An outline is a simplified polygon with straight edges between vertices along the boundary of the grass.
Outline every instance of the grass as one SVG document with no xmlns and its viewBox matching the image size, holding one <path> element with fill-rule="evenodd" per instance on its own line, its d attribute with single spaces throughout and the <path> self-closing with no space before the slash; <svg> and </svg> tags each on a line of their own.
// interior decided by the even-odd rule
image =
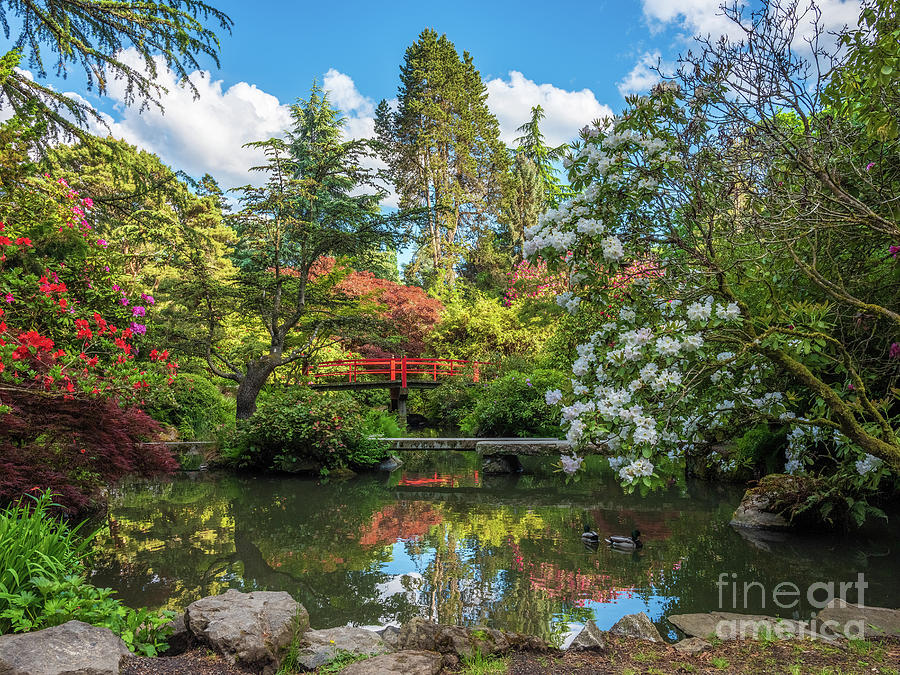
<svg viewBox="0 0 900 675">
<path fill-rule="evenodd" d="M 371 658 L 373 654 L 364 654 L 342 650 L 340 650 L 334 659 L 327 664 L 318 668 L 316 672 L 322 674 L 331 674 L 338 673 L 351 664 Z"/>
<path fill-rule="evenodd" d="M 502 675 L 506 673 L 508 669 L 508 664 L 507 659 L 497 656 L 483 655 L 480 651 L 476 650 L 472 656 L 463 657 L 460 672 L 466 675 Z"/>
<path fill-rule="evenodd" d="M 720 657 L 713 657 L 711 660 L 711 664 L 716 668 L 720 670 L 726 670 L 730 667 L 730 663 L 727 659 Z"/>
</svg>

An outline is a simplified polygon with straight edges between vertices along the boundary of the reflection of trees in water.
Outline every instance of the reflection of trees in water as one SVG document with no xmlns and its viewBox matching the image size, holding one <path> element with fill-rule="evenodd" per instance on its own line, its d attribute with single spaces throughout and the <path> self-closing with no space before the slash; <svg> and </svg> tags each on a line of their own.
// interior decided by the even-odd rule
<svg viewBox="0 0 900 675">
<path fill-rule="evenodd" d="M 119 488 L 112 494 L 108 526 L 98 543 L 95 583 L 116 587 L 130 604 L 181 607 L 204 595 L 222 592 L 227 588 L 287 590 L 305 604 L 316 627 L 410 619 L 417 612 L 446 623 L 480 624 L 545 635 L 551 617 L 592 603 L 609 603 L 626 596 L 649 601 L 665 596 L 665 612 L 710 611 L 718 606 L 717 580 L 720 572 L 737 573 L 739 581 L 761 581 L 770 592 L 779 581 L 793 581 L 802 587 L 818 580 L 855 580 L 855 571 L 872 571 L 873 597 L 885 598 L 881 604 L 899 604 L 888 557 L 875 557 L 885 546 L 867 546 L 864 553 L 835 539 L 761 549 L 745 542 L 727 526 L 734 504 L 696 494 L 690 499 L 671 494 L 642 499 L 606 494 L 548 492 L 495 487 L 445 498 L 443 492 L 402 500 L 383 482 L 373 477 L 326 485 L 303 479 L 210 478 L 194 481 L 184 479 Z M 600 546 L 596 552 L 584 549 L 579 536 L 586 520 L 603 533 L 643 530 L 646 548 L 630 556 Z"/>
</svg>

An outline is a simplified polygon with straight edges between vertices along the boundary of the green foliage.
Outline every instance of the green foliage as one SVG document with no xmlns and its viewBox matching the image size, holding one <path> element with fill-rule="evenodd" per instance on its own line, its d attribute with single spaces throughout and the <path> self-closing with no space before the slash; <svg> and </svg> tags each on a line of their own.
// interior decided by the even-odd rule
<svg viewBox="0 0 900 675">
<path fill-rule="evenodd" d="M 82 570 L 82 559 L 89 549 L 92 536 L 81 537 L 81 525 L 71 529 L 58 517 L 52 515 L 51 510 L 57 506 L 48 492 L 35 496 L 27 495 L 27 499 L 6 508 L 0 514 L 0 593 L 0 633 L 7 632 L 10 623 L 4 616 L 9 607 L 7 596 L 33 592 L 35 588 L 31 580 L 37 577 L 57 579 Z"/>
<path fill-rule="evenodd" d="M 528 314 L 525 307 L 504 307 L 500 301 L 475 292 L 468 299 L 458 295 L 441 300 L 445 303 L 445 311 L 441 321 L 427 338 L 428 352 L 442 357 L 482 361 L 501 360 L 512 355 L 534 355 L 540 351 L 552 329 L 544 316 Z"/>
<path fill-rule="evenodd" d="M 25 632 L 58 625 L 74 619 L 93 625 L 107 627 L 120 636 L 132 652 L 153 657 L 166 646 L 165 637 L 172 630 L 165 625 L 175 616 L 173 612 L 152 612 L 145 609 L 130 609 L 113 597 L 111 589 L 94 587 L 85 578 L 83 560 L 96 533 L 83 537 L 80 532 L 82 525 L 70 528 L 50 511 L 56 507 L 49 492 L 29 497 L 34 503 L 24 501 L 0 511 L 0 634 L 8 632 Z"/>
<path fill-rule="evenodd" d="M 472 412 L 485 391 L 484 385 L 474 384 L 463 378 L 455 378 L 447 381 L 435 389 L 424 392 L 422 396 L 424 414 L 433 423 L 443 428 L 454 429 L 459 429 L 464 418 Z"/>
<path fill-rule="evenodd" d="M 461 427 L 464 433 L 482 436 L 536 436 L 559 437 L 561 433 L 557 408 L 547 405 L 544 396 L 546 391 L 563 387 L 566 380 L 564 372 L 548 369 L 536 369 L 529 372 L 516 371 L 508 373 L 488 383 L 473 410 L 462 420 Z"/>
<path fill-rule="evenodd" d="M 510 173 L 505 178 L 501 211 L 501 219 L 508 227 L 511 241 L 521 254 L 525 241 L 525 233 L 527 229 L 535 226 L 540 215 L 546 208 L 545 186 L 536 163 L 521 151 L 516 154 Z"/>
<path fill-rule="evenodd" d="M 365 432 L 371 436 L 379 436 L 387 438 L 395 438 L 403 436 L 403 430 L 394 414 L 377 409 L 371 409 L 366 413 L 365 420 Z"/>
<path fill-rule="evenodd" d="M 33 577 L 30 581 L 33 590 L 21 590 L 16 593 L 4 593 L 0 588 L 0 598 L 7 603 L 7 608 L 0 615 L 10 626 L 12 632 L 26 632 L 59 625 L 71 620 L 76 620 L 93 625 L 107 627 L 121 637 L 131 651 L 144 656 L 156 656 L 159 651 L 167 646 L 166 637 L 172 631 L 168 625 L 175 615 L 172 611 L 155 612 L 144 609 L 130 609 L 112 596 L 114 591 L 108 588 L 98 588 L 89 583 L 83 575 L 72 574 L 59 579 L 52 579 L 45 577 Z"/>
<path fill-rule="evenodd" d="M 508 668 L 508 662 L 506 658 L 498 656 L 488 655 L 484 655 L 481 651 L 476 649 L 471 656 L 464 656 L 462 660 L 460 673 L 464 675 L 501 675 L 506 673 Z"/>
<path fill-rule="evenodd" d="M 285 390 L 270 393 L 250 418 L 240 424 L 235 434 L 229 441 L 223 453 L 228 462 L 237 467 L 288 472 L 318 471 L 326 473 L 334 469 L 368 467 L 382 460 L 386 455 L 386 444 L 370 437 L 373 427 L 367 425 L 365 415 L 352 398 L 337 394 L 319 393 L 300 386 Z"/>
<path fill-rule="evenodd" d="M 554 147 L 546 145 L 544 136 L 540 129 L 540 122 L 546 117 L 542 105 L 532 107 L 530 120 L 516 130 L 523 134 L 516 141 L 518 154 L 526 158 L 532 162 L 536 170 L 542 187 L 540 191 L 542 204 L 541 213 L 548 208 L 557 208 L 562 200 L 573 192 L 561 183 L 555 164 L 563 159 L 568 146 L 564 144 Z"/>
<path fill-rule="evenodd" d="M 748 430 L 736 440 L 736 453 L 734 458 L 739 465 L 748 467 L 762 475 L 775 473 L 782 468 L 784 457 L 783 452 L 785 443 L 786 429 L 781 426 L 773 428 L 768 424 L 758 424 Z"/>
<path fill-rule="evenodd" d="M 234 417 L 234 402 L 223 395 L 215 384 L 203 375 L 188 373 L 179 375 L 168 389 L 155 389 L 148 395 L 145 410 L 152 417 L 158 421 L 178 428 L 180 437 L 184 440 L 205 440 L 213 437 L 220 428 L 228 424 Z"/>
</svg>

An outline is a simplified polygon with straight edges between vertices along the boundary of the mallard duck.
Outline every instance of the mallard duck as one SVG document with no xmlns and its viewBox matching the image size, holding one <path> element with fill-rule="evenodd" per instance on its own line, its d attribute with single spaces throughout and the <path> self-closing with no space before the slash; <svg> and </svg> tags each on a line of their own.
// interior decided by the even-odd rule
<svg viewBox="0 0 900 675">
<path fill-rule="evenodd" d="M 595 531 L 591 530 L 589 525 L 585 524 L 584 527 L 584 531 L 582 535 L 582 540 L 585 542 L 599 542 L 600 537 Z"/>
<path fill-rule="evenodd" d="M 615 548 L 621 550 L 633 550 L 642 548 L 643 544 L 640 540 L 640 536 L 641 534 L 639 530 L 633 530 L 630 537 L 612 535 L 608 538 L 605 539 L 605 542 Z"/>
</svg>

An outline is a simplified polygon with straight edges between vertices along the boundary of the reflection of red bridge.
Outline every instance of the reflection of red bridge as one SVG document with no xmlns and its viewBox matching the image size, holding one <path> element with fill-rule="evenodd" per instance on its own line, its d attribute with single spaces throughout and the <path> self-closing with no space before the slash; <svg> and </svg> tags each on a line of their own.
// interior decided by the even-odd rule
<svg viewBox="0 0 900 675">
<path fill-rule="evenodd" d="M 314 364 L 308 373 L 313 388 L 323 390 L 390 388 L 392 408 L 405 418 L 408 388 L 435 388 L 448 378 L 463 377 L 477 384 L 481 379 L 483 366 L 493 365 L 488 362 L 471 361 L 455 359 L 411 358 L 401 357 L 345 359 Z"/>
</svg>

